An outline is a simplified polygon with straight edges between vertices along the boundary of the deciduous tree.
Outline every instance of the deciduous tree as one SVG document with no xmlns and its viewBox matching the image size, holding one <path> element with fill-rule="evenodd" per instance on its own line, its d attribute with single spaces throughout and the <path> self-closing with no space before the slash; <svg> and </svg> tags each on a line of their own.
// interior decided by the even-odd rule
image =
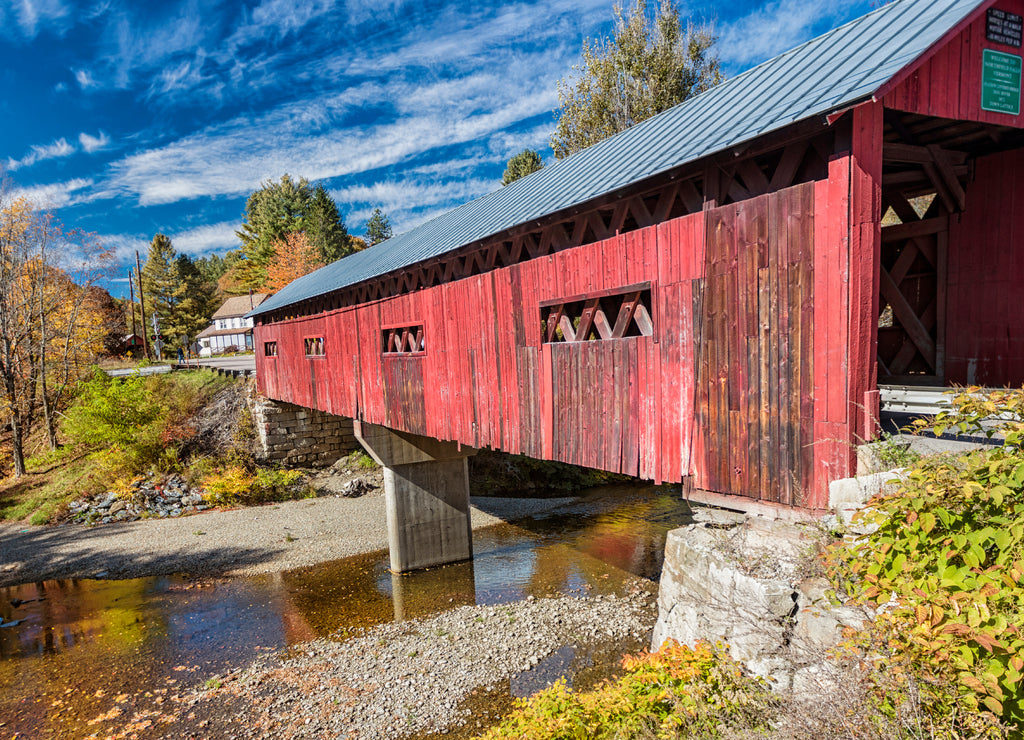
<svg viewBox="0 0 1024 740">
<path fill-rule="evenodd" d="M 311 241 L 305 232 L 292 232 L 287 234 L 274 245 L 275 251 L 275 258 L 268 268 L 267 288 L 272 291 L 277 291 L 299 277 L 322 267 L 324 263 L 319 250 Z"/>
<path fill-rule="evenodd" d="M 716 37 L 709 25 L 682 25 L 678 7 L 670 0 L 662 0 L 653 19 L 648 17 L 646 0 L 635 0 L 625 16 L 621 4 L 615 7 L 616 24 L 613 37 L 584 41 L 581 63 L 573 67 L 573 76 L 558 83 L 559 108 L 556 129 L 551 139 L 551 146 L 557 158 L 561 159 L 640 122 L 716 85 L 723 79 L 718 58 L 713 49 Z"/>
<path fill-rule="evenodd" d="M 102 274 L 111 257 L 94 236 L 77 230 L 65 230 L 48 212 L 39 210 L 25 199 L 10 199 L 5 184 L 0 182 L 0 420 L 10 431 L 14 475 L 24 474 L 24 445 L 41 407 L 51 447 L 57 444 L 55 418 L 66 398 L 67 391 L 101 350 L 105 331 L 101 313 L 90 298 L 90 288 Z"/>
<path fill-rule="evenodd" d="M 543 168 L 544 164 L 540 155 L 536 150 L 526 149 L 515 155 L 508 161 L 507 166 L 502 178 L 502 185 L 506 186 L 517 180 Z"/>
</svg>

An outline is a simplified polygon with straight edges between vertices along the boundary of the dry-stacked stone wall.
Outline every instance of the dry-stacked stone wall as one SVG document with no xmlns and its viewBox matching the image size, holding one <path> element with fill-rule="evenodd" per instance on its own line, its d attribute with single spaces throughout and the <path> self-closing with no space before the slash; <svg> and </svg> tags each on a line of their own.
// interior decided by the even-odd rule
<svg viewBox="0 0 1024 740">
<path fill-rule="evenodd" d="M 255 394 L 250 399 L 250 407 L 257 433 L 265 459 L 288 466 L 326 467 L 361 447 L 355 437 L 351 419 L 284 402 L 274 401 Z"/>
</svg>

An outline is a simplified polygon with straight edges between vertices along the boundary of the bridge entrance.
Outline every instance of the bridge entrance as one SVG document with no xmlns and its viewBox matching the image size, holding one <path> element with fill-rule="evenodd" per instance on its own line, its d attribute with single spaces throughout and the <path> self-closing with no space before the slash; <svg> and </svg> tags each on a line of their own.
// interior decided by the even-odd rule
<svg viewBox="0 0 1024 740">
<path fill-rule="evenodd" d="M 1015 385 L 1021 382 L 1019 325 L 1024 316 L 1007 279 L 1017 267 L 1016 228 L 1011 217 L 1024 203 L 1011 167 L 1024 164 L 1019 142 L 994 125 L 956 121 L 886 110 L 881 191 L 881 240 L 879 260 L 877 360 L 879 385 L 934 387 L 965 384 Z"/>
</svg>

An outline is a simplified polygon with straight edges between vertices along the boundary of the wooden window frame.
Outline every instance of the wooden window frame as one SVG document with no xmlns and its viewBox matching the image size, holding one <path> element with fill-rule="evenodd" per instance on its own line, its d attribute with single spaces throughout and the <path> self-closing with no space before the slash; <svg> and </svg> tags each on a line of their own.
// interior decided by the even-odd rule
<svg viewBox="0 0 1024 740">
<path fill-rule="evenodd" d="M 405 323 L 381 327 L 381 354 L 386 359 L 417 357 L 424 357 L 427 353 L 425 324 L 421 323 L 415 324 Z M 393 349 L 392 345 L 396 337 L 402 349 Z M 411 340 L 415 349 L 404 349 Z M 402 332 L 401 336 L 396 332 Z"/>
<path fill-rule="evenodd" d="M 326 357 L 326 340 L 324 336 L 320 335 L 303 336 L 304 350 L 304 356 L 308 359 L 322 359 Z M 315 347 L 315 342 L 319 339 L 321 352 L 317 353 L 312 353 L 309 351 L 311 347 Z M 314 345 L 309 344 L 311 341 Z"/>
<path fill-rule="evenodd" d="M 632 339 L 643 337 L 656 338 L 656 305 L 654 285 L 651 281 L 539 302 L 542 344 L 582 344 L 589 341 L 602 341 Z M 605 310 L 620 298 L 614 318 L 609 318 Z M 572 313 L 565 310 L 570 306 L 576 308 Z"/>
<path fill-rule="evenodd" d="M 263 356 L 266 358 L 276 359 L 279 355 L 278 341 L 276 340 L 263 341 L 263 347 L 264 351 Z M 268 352 L 268 348 L 272 346 L 273 348 L 273 352 L 272 354 Z"/>
</svg>

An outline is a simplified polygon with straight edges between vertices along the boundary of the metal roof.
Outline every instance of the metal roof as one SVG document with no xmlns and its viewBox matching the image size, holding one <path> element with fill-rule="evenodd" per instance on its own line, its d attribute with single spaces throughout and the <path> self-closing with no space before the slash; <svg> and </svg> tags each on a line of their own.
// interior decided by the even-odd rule
<svg viewBox="0 0 1024 740">
<path fill-rule="evenodd" d="M 826 114 L 867 98 L 979 8 L 987 0 L 898 0 L 788 51 L 662 113 L 496 191 L 468 203 L 397 236 L 296 279 L 249 314 L 255 316 L 356 284 L 436 257 L 518 225 L 567 209 L 660 173 L 751 140 L 804 119 Z"/>
</svg>

